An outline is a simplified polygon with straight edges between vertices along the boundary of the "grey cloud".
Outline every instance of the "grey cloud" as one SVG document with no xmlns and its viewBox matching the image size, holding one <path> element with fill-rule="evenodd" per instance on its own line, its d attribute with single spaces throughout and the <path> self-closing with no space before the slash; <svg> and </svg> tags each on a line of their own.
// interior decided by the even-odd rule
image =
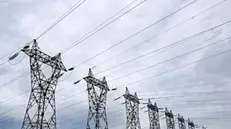
<svg viewBox="0 0 231 129">
<path fill-rule="evenodd" d="M 188 93 L 205 92 L 221 90 L 230 90 L 229 85 L 225 83 L 230 82 L 229 59 L 230 53 L 183 69 L 129 86 L 132 93 L 137 91 L 141 98 L 144 94 L 148 97 L 159 95 L 164 96 L 173 94 L 180 95 L 187 95 Z M 49 26 L 55 19 L 77 1 L 40 1 L 22 0 L 18 1 L 12 0 L 7 3 L 9 4 L 0 5 L 0 12 L 1 16 L 0 25 L 0 37 L 1 50 L 0 55 L 7 53 L 35 37 Z M 148 1 L 144 4 L 82 43 L 66 53 L 62 55 L 63 60 L 68 68 L 81 62 L 120 41 L 151 23 L 170 13 L 174 10 L 181 7 L 191 1 L 176 0 L 178 1 Z M 103 0 L 99 1 L 88 1 L 38 41 L 42 50 L 49 54 L 53 55 L 62 50 L 75 41 L 95 26 L 130 2 L 127 0 L 114 1 Z M 158 25 L 114 48 L 91 61 L 76 68 L 75 72 L 65 80 L 59 82 L 58 88 L 64 88 L 60 91 L 57 91 L 57 101 L 73 95 L 79 93 L 84 93 L 59 103 L 57 102 L 57 108 L 61 108 L 66 106 L 71 105 L 83 100 L 87 100 L 86 85 L 84 81 L 77 85 L 72 85 L 74 81 L 86 76 L 89 68 L 141 42 L 145 39 L 162 31 L 181 21 L 209 5 L 218 2 L 218 0 L 208 0 L 204 1 L 200 1 L 191 7 L 158 24 Z M 110 67 L 178 40 L 199 31 L 217 24 L 230 18 L 227 14 L 230 5 L 230 1 L 203 15 L 158 37 L 150 42 L 120 56 L 94 69 L 94 73 Z M 215 94 L 212 96 L 205 95 L 191 96 L 180 98 L 176 98 L 155 100 L 159 106 L 167 106 L 176 113 L 179 112 L 186 117 L 195 117 L 195 122 L 201 125 L 209 126 L 212 129 L 220 128 L 227 129 L 231 126 L 219 120 L 215 125 L 213 120 L 204 120 L 199 118 L 206 117 L 213 117 L 211 114 L 228 116 L 230 105 L 224 100 L 231 96 L 228 94 Z M 112 100 L 123 94 L 126 84 L 178 66 L 224 50 L 230 48 L 230 45 L 221 45 L 207 49 L 187 57 L 167 63 L 157 67 L 149 69 L 121 79 L 114 82 L 109 82 L 109 87 L 118 87 L 118 91 L 108 97 L 108 119 L 110 128 L 120 129 L 125 127 L 125 106 L 121 105 L 122 99 L 118 102 Z M 191 40 L 188 43 L 160 53 L 144 61 L 137 61 L 131 66 L 124 69 L 112 76 L 108 76 L 107 80 L 110 80 L 161 61 L 162 61 L 204 45 L 221 39 L 229 35 L 229 29 L 227 26 Z M 63 129 L 84 128 L 86 123 L 88 106 L 87 102 L 63 110 L 57 113 L 58 127 Z M 11 97 L 16 96 L 30 88 L 30 76 L 26 76 L 19 81 L 15 82 L 0 90 L 1 101 Z M 23 62 L 15 66 L 6 65 L 0 69 L 1 80 L 5 82 L 10 79 L 21 73 L 29 71 L 29 61 L 27 56 Z M 0 128 L 7 128 L 8 123 L 12 123 L 18 125 L 14 128 L 12 124 L 12 129 L 20 126 L 26 108 L 21 108 L 9 113 L 4 116 L 13 117 L 17 117 L 17 119 L 4 122 Z M 24 103 L 28 101 L 29 91 L 27 94 L 0 105 L 1 113 Z M 140 112 L 142 127 L 147 127 L 148 116 L 141 111 Z M 109 73 L 113 73 L 114 69 L 97 76 L 97 78 Z M 77 114 L 67 116 L 65 115 L 77 112 Z M 188 88 L 191 84 L 198 86 Z M 211 101 L 215 98 L 222 101 Z M 164 120 L 161 120 L 162 126 L 164 127 Z M 3 78 L 7 76 L 7 80 Z M 64 79 L 68 74 L 63 77 Z"/>
</svg>

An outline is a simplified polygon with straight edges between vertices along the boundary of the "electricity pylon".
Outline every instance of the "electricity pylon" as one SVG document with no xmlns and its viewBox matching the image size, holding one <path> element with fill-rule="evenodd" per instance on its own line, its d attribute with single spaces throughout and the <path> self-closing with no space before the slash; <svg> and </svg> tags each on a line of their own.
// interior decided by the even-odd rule
<svg viewBox="0 0 231 129">
<path fill-rule="evenodd" d="M 139 99 L 136 92 L 134 95 L 130 94 L 128 89 L 126 86 L 126 90 L 124 95 L 123 95 L 125 99 L 126 113 L 126 118 L 127 116 L 126 123 L 126 129 L 141 129 L 141 127 L 139 117 L 139 103 L 140 105 Z"/>
<path fill-rule="evenodd" d="M 30 57 L 31 82 L 31 92 L 29 100 L 24 118 L 21 129 L 56 129 L 56 113 L 55 96 L 55 92 L 59 77 L 60 77 L 61 73 L 61 71 L 66 71 L 66 69 L 61 60 L 61 54 L 55 55 L 57 56 L 52 57 L 46 54 L 41 51 L 35 39 L 34 41 L 31 49 L 29 49 L 29 45 L 27 48 L 23 47 L 22 51 Z M 52 73 L 50 77 L 49 78 L 45 77 L 41 67 L 44 64 L 52 68 Z"/>
<path fill-rule="evenodd" d="M 148 109 L 149 119 L 150 125 L 150 129 L 160 129 L 159 114 L 159 109 L 156 103 L 153 105 L 150 99 L 148 101 L 148 106 L 147 104 Z"/>
<path fill-rule="evenodd" d="M 165 115 L 166 119 L 167 129 L 175 129 L 175 125 L 174 116 L 171 110 L 170 109 L 170 113 L 166 107 L 165 109 Z"/>
<path fill-rule="evenodd" d="M 178 115 L 178 121 L 179 129 L 186 129 L 186 126 L 184 117 L 179 114 Z"/>
<path fill-rule="evenodd" d="M 110 90 L 107 84 L 106 78 L 104 76 L 103 80 L 98 80 L 100 79 L 95 78 L 90 68 L 89 71 L 88 76 L 83 79 L 87 82 L 88 99 L 89 103 L 89 110 L 88 114 L 87 125 L 86 129 L 108 129 L 108 125 L 106 112 L 106 108 L 107 92 L 110 91 Z M 97 92 L 98 90 L 98 94 Z"/>
<path fill-rule="evenodd" d="M 194 122 L 189 119 L 188 120 L 188 129 L 195 129 L 195 126 Z"/>
</svg>

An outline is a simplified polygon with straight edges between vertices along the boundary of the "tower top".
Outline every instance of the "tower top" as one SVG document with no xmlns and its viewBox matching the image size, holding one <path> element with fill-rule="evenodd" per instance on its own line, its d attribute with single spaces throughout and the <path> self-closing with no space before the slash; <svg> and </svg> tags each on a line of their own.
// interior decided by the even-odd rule
<svg viewBox="0 0 231 129">
<path fill-rule="evenodd" d="M 134 95 L 137 99 L 138 97 L 137 92 L 136 91 Z"/>
<path fill-rule="evenodd" d="M 126 94 L 130 94 L 130 93 L 127 87 L 126 86 L 125 92 Z"/>
<path fill-rule="evenodd" d="M 94 77 L 93 73 L 91 69 L 89 69 L 88 76 L 90 76 Z"/>
<path fill-rule="evenodd" d="M 86 82 L 101 89 L 103 89 L 109 91 L 110 91 L 110 90 L 107 83 L 106 79 L 104 76 L 103 80 L 102 80 L 95 78 L 91 69 L 89 69 L 88 76 L 83 78 Z"/>
<path fill-rule="evenodd" d="M 102 80 L 102 82 L 106 83 L 107 81 L 106 82 L 106 77 L 104 76 Z"/>
<path fill-rule="evenodd" d="M 155 101 L 154 106 L 158 107 L 157 106 L 157 103 Z"/>
<path fill-rule="evenodd" d="M 52 68 L 56 68 L 64 71 L 67 71 L 63 63 L 62 64 L 61 54 L 62 53 L 60 53 L 55 56 L 53 56 L 53 57 L 41 51 L 36 40 L 34 40 L 33 44 L 31 49 L 27 48 L 24 48 L 20 51 L 22 51 L 26 54 L 31 58 L 33 58 L 39 62 L 41 62 L 52 67 Z"/>
<path fill-rule="evenodd" d="M 32 49 L 35 49 L 40 50 L 40 47 L 39 47 L 37 42 L 34 38 L 33 42 Z"/>
<path fill-rule="evenodd" d="M 148 99 L 148 105 L 152 105 L 151 99 Z"/>
<path fill-rule="evenodd" d="M 135 95 L 130 94 L 130 93 L 127 87 L 126 86 L 125 93 L 124 95 L 123 95 L 125 99 L 129 99 L 128 100 L 133 102 L 136 103 L 140 104 L 139 99 L 137 93 L 133 94 Z"/>
</svg>

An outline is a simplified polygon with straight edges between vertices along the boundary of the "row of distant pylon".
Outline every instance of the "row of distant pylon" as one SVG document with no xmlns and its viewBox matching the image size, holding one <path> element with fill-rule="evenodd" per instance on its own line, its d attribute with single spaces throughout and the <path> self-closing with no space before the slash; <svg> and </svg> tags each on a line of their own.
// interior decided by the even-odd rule
<svg viewBox="0 0 231 129">
<path fill-rule="evenodd" d="M 148 111 L 147 110 L 149 117 L 149 129 L 161 129 L 160 122 L 160 116 L 159 112 L 164 112 L 164 114 L 166 121 L 166 128 L 169 129 L 175 129 L 176 127 L 176 123 L 178 122 L 179 129 L 186 129 L 186 121 L 189 129 L 201 128 L 199 127 L 201 126 L 194 124 L 194 122 L 189 119 L 187 120 L 183 119 L 185 118 L 179 114 L 177 115 L 174 115 L 172 111 L 170 109 L 170 111 L 166 108 L 165 107 L 165 111 L 160 111 L 164 109 L 164 108 L 159 108 L 156 103 L 153 104 L 149 98 L 147 103 L 143 103 L 147 105 Z M 126 92 L 124 96 L 125 98 L 125 100 L 127 115 L 126 129 L 141 129 L 141 127 L 139 117 L 139 106 L 140 102 L 138 97 L 136 93 L 133 95 L 130 94 L 127 88 L 126 87 Z M 201 125 L 202 129 L 206 129 L 203 125 L 202 127 Z M 177 116 L 177 120 L 175 120 L 175 116 L 176 116 Z"/>
<path fill-rule="evenodd" d="M 61 60 L 61 54 L 52 57 L 48 55 L 41 51 L 35 39 L 32 47 L 26 46 L 21 50 L 30 57 L 31 81 L 31 92 L 30 97 L 22 125 L 21 129 L 57 129 L 56 116 L 55 91 L 59 78 L 64 74 L 62 73 L 72 69 L 66 69 Z M 89 109 L 87 121 L 86 129 L 108 129 L 108 125 L 106 109 L 107 94 L 110 89 L 104 76 L 102 80 L 95 78 L 90 68 L 87 78 L 86 77 L 82 78 L 87 82 L 88 99 L 89 105 Z M 126 93 L 122 96 L 126 99 L 124 103 L 126 107 L 126 129 L 141 129 L 140 121 L 139 116 L 139 110 L 140 100 L 135 92 L 133 96 L 126 87 Z M 164 108 L 158 108 L 156 103 L 152 104 L 150 100 L 149 100 L 147 104 L 150 124 L 150 129 L 160 129 L 159 110 L 162 110 Z M 167 125 L 167 129 L 175 129 L 175 122 L 173 113 L 166 108 L 165 111 L 165 117 Z M 46 78 L 41 68 L 42 64 L 46 64 L 52 68 L 52 73 L 50 78 Z M 178 119 L 179 129 L 186 129 L 186 126 L 184 118 L 178 114 Z M 197 126 L 192 122 L 194 121 L 187 120 L 188 126 L 189 129 L 195 129 Z M 79 80 L 74 83 L 78 85 Z M 113 88 L 112 91 L 117 89 Z M 203 129 L 206 128 L 202 126 Z"/>
<path fill-rule="evenodd" d="M 111 91 L 110 90 L 107 84 L 106 78 L 104 77 L 102 81 L 94 77 L 93 73 L 92 72 L 90 68 L 88 76 L 83 79 L 86 80 L 87 84 L 89 99 L 89 112 L 87 125 L 87 129 L 108 129 L 108 125 L 106 111 L 106 105 L 107 91 Z M 141 127 L 139 115 L 139 110 L 140 100 L 136 92 L 135 93 L 134 95 L 130 93 L 127 87 L 126 86 L 125 94 L 122 96 L 125 98 L 125 102 L 122 104 L 125 104 L 126 110 L 126 129 L 141 129 Z M 201 126 L 194 124 L 194 122 L 189 119 L 185 121 L 184 117 L 179 114 L 178 115 L 174 115 L 172 111 L 170 111 L 166 107 L 164 112 L 163 110 L 165 116 L 167 129 L 175 129 L 176 127 L 176 123 L 178 122 L 179 129 L 186 129 L 186 123 L 187 121 L 188 129 L 193 129 L 198 128 Z M 163 108 L 159 108 L 156 103 L 152 104 L 151 100 L 149 98 L 147 103 L 142 103 L 147 105 L 149 117 L 149 129 L 160 129 L 160 123 L 159 112 L 164 109 Z M 98 87 L 100 89 L 98 93 L 96 91 L 95 87 Z M 202 127 L 201 125 L 202 129 L 206 129 L 203 125 Z M 175 120 L 175 116 L 177 116 L 177 121 Z M 119 97 L 114 100 L 116 100 L 120 99 L 120 97 Z M 90 127 L 90 125 L 94 125 L 94 127 Z M 95 124 L 90 124 L 91 122 Z"/>
</svg>

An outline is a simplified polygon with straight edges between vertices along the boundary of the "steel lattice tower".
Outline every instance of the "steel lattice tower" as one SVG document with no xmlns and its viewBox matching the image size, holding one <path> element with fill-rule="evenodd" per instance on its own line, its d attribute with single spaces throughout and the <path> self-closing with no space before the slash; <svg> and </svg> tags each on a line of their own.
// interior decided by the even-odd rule
<svg viewBox="0 0 231 129">
<path fill-rule="evenodd" d="M 139 103 L 140 105 L 139 99 L 136 92 L 134 95 L 130 94 L 128 89 L 126 86 L 126 90 L 124 95 L 123 95 L 125 99 L 126 113 L 127 118 L 126 123 L 126 129 L 141 129 L 141 127 L 139 117 Z"/>
<path fill-rule="evenodd" d="M 188 119 L 188 129 L 195 129 L 195 125 L 193 121 L 190 121 L 190 119 Z"/>
<path fill-rule="evenodd" d="M 147 104 L 148 109 L 149 119 L 150 125 L 150 129 L 160 129 L 159 114 L 159 109 L 156 103 L 153 105 L 150 99 L 148 101 L 148 106 Z"/>
<path fill-rule="evenodd" d="M 180 116 L 180 114 L 178 114 L 178 121 L 179 129 L 186 129 L 186 127 L 185 120 L 183 116 Z"/>
<path fill-rule="evenodd" d="M 95 78 L 91 70 L 92 69 L 89 69 L 89 73 L 87 77 L 84 78 L 84 79 L 87 83 L 88 98 L 89 104 L 89 110 L 88 114 L 87 125 L 86 129 L 108 129 L 108 125 L 106 112 L 106 108 L 107 92 L 110 91 L 110 90 L 107 84 L 106 78 L 104 76 L 103 80 L 98 80 L 100 79 Z"/>
<path fill-rule="evenodd" d="M 24 118 L 21 129 L 56 129 L 56 113 L 55 96 L 55 92 L 59 77 L 60 77 L 61 71 L 66 71 L 66 69 L 61 60 L 61 53 L 56 56 L 52 57 L 42 52 L 39 47 L 35 39 L 34 41 L 31 49 L 29 49 L 29 45 L 27 48 L 23 47 L 22 51 L 30 57 L 31 80 L 31 92 L 29 100 Z M 52 68 L 52 75 L 48 78 L 46 78 L 43 72 L 41 66 L 44 64 Z"/>
<path fill-rule="evenodd" d="M 166 119 L 167 129 L 175 129 L 175 125 L 174 116 L 171 110 L 170 109 L 170 113 L 166 107 L 165 112 Z"/>
</svg>

